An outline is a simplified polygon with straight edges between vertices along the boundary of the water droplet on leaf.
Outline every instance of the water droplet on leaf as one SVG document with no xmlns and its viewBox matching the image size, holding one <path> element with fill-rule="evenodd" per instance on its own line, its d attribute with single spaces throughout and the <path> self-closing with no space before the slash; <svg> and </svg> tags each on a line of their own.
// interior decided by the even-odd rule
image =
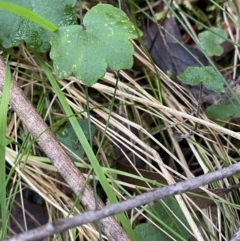
<svg viewBox="0 0 240 241">
<path fill-rule="evenodd" d="M 64 138 L 68 137 L 68 131 L 65 127 L 63 130 L 59 132 L 59 135 Z"/>
</svg>

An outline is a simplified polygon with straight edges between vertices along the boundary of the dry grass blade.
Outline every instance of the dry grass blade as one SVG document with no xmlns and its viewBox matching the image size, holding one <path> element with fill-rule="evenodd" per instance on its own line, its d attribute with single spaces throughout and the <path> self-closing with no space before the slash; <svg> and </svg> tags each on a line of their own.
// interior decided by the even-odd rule
<svg viewBox="0 0 240 241">
<path fill-rule="evenodd" d="M 95 210 L 95 197 L 93 191 L 90 186 L 85 184 L 85 179 L 81 172 L 77 168 L 71 160 L 53 134 L 37 112 L 26 97 L 15 81 L 12 82 L 10 97 L 10 105 L 16 112 L 34 138 L 36 138 L 39 145 L 49 158 L 61 175 L 69 185 L 75 194 L 78 195 L 81 193 L 81 201 L 86 208 L 91 210 Z M 113 240 L 128 240 L 127 236 L 115 219 L 111 217 L 105 219 L 102 223 L 103 229 L 106 235 Z M 5 66 L 3 60 L 0 60 L 0 90 L 3 90 L 5 71 Z M 99 207 L 103 207 L 103 202 L 99 199 Z M 112 232 L 114 228 L 115 232 Z M 84 190 L 81 189 L 84 187 Z"/>
</svg>

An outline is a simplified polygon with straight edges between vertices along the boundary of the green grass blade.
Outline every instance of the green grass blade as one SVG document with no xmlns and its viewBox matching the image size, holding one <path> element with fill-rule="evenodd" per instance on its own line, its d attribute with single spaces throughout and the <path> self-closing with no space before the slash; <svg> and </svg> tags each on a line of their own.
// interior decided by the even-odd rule
<svg viewBox="0 0 240 241">
<path fill-rule="evenodd" d="M 0 196 L 1 214 L 2 226 L 0 230 L 1 230 L 1 238 L 5 238 L 7 234 L 7 222 L 8 224 L 7 218 L 8 220 L 6 201 L 6 188 L 7 184 L 6 177 L 5 154 L 6 138 L 7 114 L 9 100 L 11 83 L 11 77 L 9 64 L 7 64 L 6 67 L 6 73 L 4 81 L 4 86 L 1 99 L 0 106 L 1 117 L 0 120 L 0 191 Z"/>
</svg>

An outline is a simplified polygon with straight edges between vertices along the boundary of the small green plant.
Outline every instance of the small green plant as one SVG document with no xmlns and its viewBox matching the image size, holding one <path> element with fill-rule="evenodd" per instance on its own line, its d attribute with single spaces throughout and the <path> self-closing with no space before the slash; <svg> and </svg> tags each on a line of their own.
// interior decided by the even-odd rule
<svg viewBox="0 0 240 241">
<path fill-rule="evenodd" d="M 234 99 L 230 100 L 227 100 L 220 103 L 219 104 L 208 107 L 205 112 L 208 117 L 215 120 L 228 121 L 232 119 L 240 117 L 240 105 L 238 100 Z M 219 123 L 222 125 L 223 125 L 223 123 Z"/>
<path fill-rule="evenodd" d="M 227 35 L 225 31 L 221 29 L 212 27 L 210 29 L 200 33 L 199 36 L 199 38 L 200 44 L 205 52 L 208 56 L 215 56 L 213 55 L 219 56 L 223 53 L 223 49 L 221 45 L 220 44 L 224 42 L 224 41 L 227 37 Z"/>
<path fill-rule="evenodd" d="M 222 76 L 215 71 L 213 67 L 206 66 L 208 67 L 188 67 L 184 72 L 179 75 L 178 76 L 179 79 L 186 84 L 192 85 L 196 85 L 202 83 L 207 89 L 212 90 L 218 92 L 224 92 L 224 80 Z"/>
<path fill-rule="evenodd" d="M 227 85 L 225 80 L 218 71 L 211 66 L 204 66 L 202 67 L 190 67 L 186 68 L 184 72 L 178 75 L 178 79 L 182 81 L 183 83 L 191 85 L 196 85 L 201 84 L 208 89 L 217 92 L 225 92 L 224 84 Z M 207 30 L 200 33 L 199 36 L 199 41 L 201 46 L 205 53 L 209 56 L 218 56 L 223 53 L 223 49 L 220 45 L 227 37 L 226 31 L 213 27 L 212 27 Z M 205 112 L 208 117 L 212 119 L 224 121 L 228 121 L 232 119 L 240 116 L 239 110 L 239 100 L 240 99 L 236 98 L 231 100 L 221 102 L 217 105 L 209 106 Z M 220 124 L 224 124 L 219 122 L 218 122 Z"/>
<path fill-rule="evenodd" d="M 76 25 L 76 18 L 73 11 L 76 1 L 69 0 L 53 3 L 49 6 L 49 1 L 23 1 L 18 3 L 25 8 L 9 3 L 9 10 L 18 14 L 20 16 L 4 11 L 0 11 L 0 26 L 1 30 L 0 37 L 0 41 L 4 48 L 10 48 L 19 45 L 24 42 L 32 48 L 41 52 L 45 52 L 51 48 L 50 55 L 54 62 L 53 65 L 58 78 L 62 79 L 74 74 L 77 78 L 82 80 L 85 85 L 90 86 L 105 74 L 107 67 L 117 71 L 121 69 L 127 69 L 132 67 L 133 63 L 133 56 L 134 49 L 130 40 L 141 36 L 141 32 L 134 26 L 123 11 L 108 4 L 99 4 L 88 11 L 83 20 L 83 25 Z M 38 24 L 32 22 L 34 13 L 39 20 Z M 32 14 L 23 18 L 26 8 L 32 11 L 26 10 Z M 7 9 L 7 4 L 0 3 L 0 9 Z M 47 19 L 43 22 L 41 16 Z M 13 11 L 15 7 L 17 11 Z"/>
<path fill-rule="evenodd" d="M 81 145 L 73 128 L 71 125 L 72 124 L 68 121 L 65 125 L 58 130 L 56 134 L 57 139 L 63 144 L 77 156 L 81 158 L 85 157 L 84 156 L 84 150 Z M 89 120 L 87 119 L 83 119 L 85 120 L 79 120 L 79 124 L 84 132 L 85 136 L 86 136 L 87 140 L 91 140 L 95 132 L 95 128 L 92 124 L 89 132 Z M 77 159 L 73 157 L 72 159 L 75 161 Z"/>
<path fill-rule="evenodd" d="M 137 226 L 134 230 L 137 236 L 139 241 L 150 240 L 154 241 L 161 240 L 165 241 L 174 239 L 179 240 L 187 240 L 190 238 L 191 234 L 187 231 L 185 227 L 189 227 L 186 219 L 179 205 L 173 197 L 169 197 L 162 200 L 156 203 L 151 208 L 153 212 L 155 221 L 159 222 L 159 227 L 166 231 L 166 233 L 157 228 L 150 223 L 144 223 Z M 180 220 L 181 222 L 177 221 Z"/>
<path fill-rule="evenodd" d="M 225 81 L 222 76 L 215 71 L 213 67 L 206 66 L 208 67 L 188 67 L 182 74 L 178 75 L 179 79 L 186 84 L 193 85 L 202 84 L 208 89 L 217 92 L 225 92 L 224 85 Z M 228 121 L 232 119 L 240 117 L 239 105 L 240 105 L 238 98 L 231 98 L 233 99 L 223 101 L 216 105 L 211 106 L 206 109 L 205 113 L 208 117 L 217 121 Z M 222 125 L 224 125 L 224 123 L 217 122 Z"/>
<path fill-rule="evenodd" d="M 132 39 L 137 38 L 140 34 L 125 14 L 124 12 L 110 5 L 104 4 L 99 4 L 88 11 L 83 20 L 83 26 L 76 25 L 64 27 L 60 27 L 56 33 L 54 33 L 51 41 L 52 47 L 50 54 L 51 57 L 54 61 L 54 68 L 58 77 L 62 79 L 68 77 L 72 72 L 75 76 L 83 81 L 85 85 L 90 86 L 105 74 L 107 66 L 113 70 L 128 69 L 132 67 L 133 63 L 133 56 L 134 48 L 129 40 Z M 66 56 L 66 58 L 62 58 L 62 56 Z"/>
</svg>

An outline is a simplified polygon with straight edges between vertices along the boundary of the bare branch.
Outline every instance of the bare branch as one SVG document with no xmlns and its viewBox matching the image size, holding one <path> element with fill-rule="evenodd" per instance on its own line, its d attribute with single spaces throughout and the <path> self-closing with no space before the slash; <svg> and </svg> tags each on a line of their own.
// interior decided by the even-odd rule
<svg viewBox="0 0 240 241">
<path fill-rule="evenodd" d="M 80 198 L 83 205 L 86 209 L 91 210 L 95 210 L 95 199 L 94 194 L 92 189 L 89 185 L 85 185 L 85 178 L 73 162 L 66 153 L 61 145 L 57 140 L 52 132 L 35 109 L 14 80 L 12 80 L 11 90 L 10 95 L 10 104 L 13 109 L 18 115 L 21 120 L 33 137 L 37 139 L 37 142 L 46 155 L 47 155 L 55 167 L 76 195 L 78 195 L 84 186 L 84 190 Z M 129 238 L 124 231 L 117 221 L 112 217 L 105 219 L 101 221 L 101 225 L 102 229 L 105 234 L 110 240 L 125 241 L 129 241 Z M 5 69 L 5 65 L 2 59 L 0 57 L 0 91 L 2 92 L 4 84 Z M 102 201 L 98 198 L 98 205 L 101 209 L 104 205 Z"/>
<path fill-rule="evenodd" d="M 214 181 L 221 180 L 224 178 L 228 177 L 240 172 L 240 163 L 237 163 L 226 168 L 194 178 L 161 188 L 155 189 L 143 194 L 119 203 L 110 205 L 99 210 L 85 212 L 84 214 L 78 215 L 68 219 L 60 219 L 42 226 L 38 228 L 22 234 L 20 234 L 11 238 L 7 239 L 7 241 L 19 241 L 36 240 L 40 238 L 44 238 L 50 235 L 61 232 L 68 229 L 88 223 L 103 219 L 112 215 L 129 210 L 134 208 L 163 198 L 169 196 L 171 196 L 195 189 L 201 186 L 203 186 Z M 237 241 L 240 239 L 233 239 L 233 241 Z"/>
</svg>

